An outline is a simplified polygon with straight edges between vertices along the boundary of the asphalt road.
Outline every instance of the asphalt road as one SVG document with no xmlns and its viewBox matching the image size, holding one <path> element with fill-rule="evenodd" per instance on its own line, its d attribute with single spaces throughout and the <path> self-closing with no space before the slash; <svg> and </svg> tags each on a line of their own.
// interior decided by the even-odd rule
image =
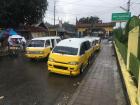
<svg viewBox="0 0 140 105">
<path fill-rule="evenodd" d="M 45 61 L 31 61 L 25 58 L 25 57 L 20 56 L 18 57 L 4 57 L 0 58 L 0 105 L 66 105 L 66 104 L 71 96 L 73 94 L 83 78 L 86 74 L 86 72 L 80 76 L 74 77 L 65 76 L 53 74 L 48 73 L 47 68 L 47 62 Z"/>
</svg>

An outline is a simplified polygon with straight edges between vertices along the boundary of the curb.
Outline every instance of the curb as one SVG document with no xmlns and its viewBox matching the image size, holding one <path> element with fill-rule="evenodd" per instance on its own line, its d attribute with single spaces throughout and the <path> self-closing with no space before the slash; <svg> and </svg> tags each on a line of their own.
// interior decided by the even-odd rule
<svg viewBox="0 0 140 105">
<path fill-rule="evenodd" d="M 135 85 L 134 81 L 133 81 L 132 77 L 128 71 L 122 57 L 118 50 L 118 49 L 115 43 L 114 44 L 115 49 L 117 56 L 119 65 L 120 65 L 121 72 L 123 77 L 126 88 L 130 102 L 131 105 L 138 105 L 137 98 L 137 94 L 138 90 L 137 92 L 138 89 Z"/>
</svg>

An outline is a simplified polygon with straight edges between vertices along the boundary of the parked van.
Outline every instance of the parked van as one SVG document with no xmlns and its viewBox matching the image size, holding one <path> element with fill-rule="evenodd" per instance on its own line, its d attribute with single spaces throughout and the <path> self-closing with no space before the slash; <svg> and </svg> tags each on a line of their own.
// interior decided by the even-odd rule
<svg viewBox="0 0 140 105">
<path fill-rule="evenodd" d="M 96 42 L 95 44 L 96 40 L 94 37 L 83 37 L 88 40 L 89 40 L 92 50 L 92 55 L 95 53 L 96 49 Z"/>
<path fill-rule="evenodd" d="M 28 58 L 35 59 L 44 58 L 48 57 L 53 47 L 54 48 L 55 47 L 57 43 L 61 40 L 60 37 L 40 37 L 38 38 L 33 38 L 28 44 L 26 48 L 26 57 Z"/>
<path fill-rule="evenodd" d="M 79 74 L 83 72 L 85 68 L 91 61 L 91 48 L 90 43 L 87 39 L 81 38 L 69 38 L 71 39 L 66 39 L 59 42 L 55 48 L 54 48 L 49 56 L 48 65 L 48 70 L 51 72 L 64 75 L 70 75 L 74 76 Z"/>
<path fill-rule="evenodd" d="M 99 37 L 93 37 L 93 38 L 95 41 L 96 47 L 96 51 L 100 50 L 101 46 L 101 38 Z"/>
</svg>

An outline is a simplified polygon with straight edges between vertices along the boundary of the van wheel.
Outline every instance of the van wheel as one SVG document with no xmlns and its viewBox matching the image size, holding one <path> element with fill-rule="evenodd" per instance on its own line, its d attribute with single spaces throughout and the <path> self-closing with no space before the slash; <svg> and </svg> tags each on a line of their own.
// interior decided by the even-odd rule
<svg viewBox="0 0 140 105">
<path fill-rule="evenodd" d="M 80 69 L 80 73 L 81 75 L 84 71 L 84 69 L 83 65 L 81 65 Z"/>
</svg>

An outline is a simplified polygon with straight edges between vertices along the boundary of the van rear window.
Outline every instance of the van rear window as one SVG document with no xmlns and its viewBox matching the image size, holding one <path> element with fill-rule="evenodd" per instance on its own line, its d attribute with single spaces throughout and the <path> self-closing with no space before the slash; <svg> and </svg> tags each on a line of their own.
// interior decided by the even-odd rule
<svg viewBox="0 0 140 105">
<path fill-rule="evenodd" d="M 33 40 L 29 43 L 28 47 L 44 47 L 44 42 L 46 41 L 42 40 Z"/>
<path fill-rule="evenodd" d="M 53 49 L 53 53 L 57 53 L 71 55 L 77 55 L 78 53 L 78 48 L 67 47 L 61 46 L 57 46 Z"/>
</svg>

